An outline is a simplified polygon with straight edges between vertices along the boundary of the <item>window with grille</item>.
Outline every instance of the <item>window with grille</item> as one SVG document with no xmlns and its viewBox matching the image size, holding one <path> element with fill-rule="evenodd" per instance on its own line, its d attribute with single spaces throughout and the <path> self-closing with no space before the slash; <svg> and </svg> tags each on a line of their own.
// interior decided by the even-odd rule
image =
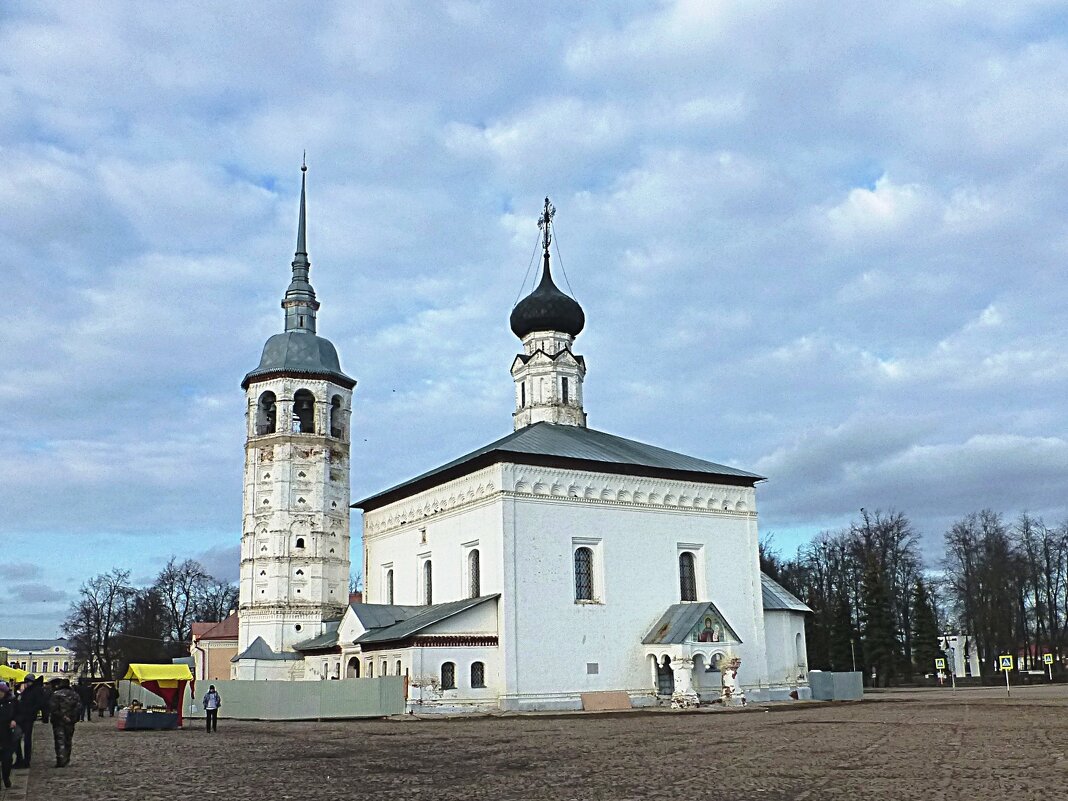
<svg viewBox="0 0 1068 801">
<path fill-rule="evenodd" d="M 385 603 L 390 604 L 394 604 L 394 573 L 392 569 L 390 569 L 386 572 L 385 583 Z"/>
<path fill-rule="evenodd" d="M 424 603 L 430 606 L 433 602 L 432 564 L 429 559 L 424 562 L 423 568 L 424 590 Z"/>
<path fill-rule="evenodd" d="M 455 664 L 451 662 L 445 662 L 441 668 L 441 689 L 456 689 L 455 674 Z"/>
<path fill-rule="evenodd" d="M 680 597 L 682 601 L 697 601 L 696 579 L 694 555 L 689 552 L 684 552 L 679 555 Z"/>
<path fill-rule="evenodd" d="M 478 549 L 472 549 L 468 555 L 469 598 L 477 598 L 480 594 L 480 554 Z"/>
<path fill-rule="evenodd" d="M 575 593 L 576 600 L 594 600 L 593 571 L 593 551 L 587 547 L 578 547 L 574 553 Z"/>
<path fill-rule="evenodd" d="M 485 672 L 484 663 L 480 662 L 475 662 L 471 664 L 470 685 L 473 688 L 485 688 Z"/>
</svg>

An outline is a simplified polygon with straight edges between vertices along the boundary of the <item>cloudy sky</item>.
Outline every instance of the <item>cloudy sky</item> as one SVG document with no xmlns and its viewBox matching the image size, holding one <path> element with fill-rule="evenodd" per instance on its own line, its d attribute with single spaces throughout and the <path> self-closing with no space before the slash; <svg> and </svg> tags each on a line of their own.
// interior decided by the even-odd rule
<svg viewBox="0 0 1068 801">
<path fill-rule="evenodd" d="M 534 248 L 542 197 L 553 197 L 562 265 L 589 321 L 575 348 L 589 360 L 585 402 L 591 426 L 763 473 L 760 526 L 788 551 L 819 530 L 844 525 L 861 508 L 898 508 L 912 517 L 932 551 L 953 518 L 983 507 L 1065 518 L 1068 457 L 1065 435 L 1068 213 L 1068 16 L 1062 3 L 926 0 L 890 4 L 728 1 L 584 3 L 429 2 L 141 3 L 8 1 L 0 5 L 0 254 L 8 317 L 0 335 L 0 636 L 52 636 L 81 581 L 115 565 L 148 579 L 170 554 L 197 556 L 221 576 L 236 577 L 244 435 L 242 376 L 257 364 L 264 339 L 279 330 L 294 241 L 301 153 L 307 148 L 312 279 L 321 301 L 320 332 L 337 344 L 345 370 L 356 377 L 352 493 L 358 499 L 511 431 L 511 361 L 519 345 L 506 326 Z"/>
</svg>

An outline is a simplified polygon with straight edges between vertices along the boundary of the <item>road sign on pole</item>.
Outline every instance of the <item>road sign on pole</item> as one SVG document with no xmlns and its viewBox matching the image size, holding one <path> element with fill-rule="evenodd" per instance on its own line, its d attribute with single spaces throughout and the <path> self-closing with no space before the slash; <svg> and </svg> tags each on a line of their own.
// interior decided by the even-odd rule
<svg viewBox="0 0 1068 801">
<path fill-rule="evenodd" d="M 1013 667 L 1013 655 L 999 655 L 999 667 L 1005 674 L 1007 696 L 1011 696 L 1011 693 L 1009 679 L 1009 674 Z"/>
<path fill-rule="evenodd" d="M 1052 668 L 1054 660 L 1053 654 L 1049 653 L 1045 653 L 1043 656 L 1043 661 L 1047 668 L 1048 673 L 1050 682 L 1052 679 Z"/>
</svg>

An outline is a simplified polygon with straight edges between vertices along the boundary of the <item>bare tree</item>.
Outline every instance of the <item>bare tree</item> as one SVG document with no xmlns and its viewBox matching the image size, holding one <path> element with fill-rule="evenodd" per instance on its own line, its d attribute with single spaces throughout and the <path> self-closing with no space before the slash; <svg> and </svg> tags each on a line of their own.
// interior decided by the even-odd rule
<svg viewBox="0 0 1068 801">
<path fill-rule="evenodd" d="M 114 569 L 107 573 L 99 574 L 82 585 L 62 627 L 65 634 L 71 642 L 77 658 L 86 665 L 86 672 L 91 675 L 99 675 L 108 681 L 115 678 L 121 661 L 120 632 L 128 614 L 130 604 L 137 593 L 129 583 L 130 571 Z"/>
<path fill-rule="evenodd" d="M 191 638 L 191 625 L 203 603 L 209 585 L 212 579 L 198 561 L 187 559 L 179 563 L 173 555 L 153 583 L 153 590 L 158 593 L 164 609 L 166 624 L 165 635 L 171 641 L 177 643 L 188 643 Z"/>
</svg>

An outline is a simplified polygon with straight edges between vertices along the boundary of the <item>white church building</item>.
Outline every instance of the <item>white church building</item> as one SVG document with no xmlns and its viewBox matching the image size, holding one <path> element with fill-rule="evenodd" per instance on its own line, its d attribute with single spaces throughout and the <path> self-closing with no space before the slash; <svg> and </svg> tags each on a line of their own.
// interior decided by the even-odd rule
<svg viewBox="0 0 1068 801">
<path fill-rule="evenodd" d="M 580 304 L 557 288 L 550 269 L 553 209 L 547 199 L 541 220 L 543 252 L 541 282 L 511 313 L 510 326 L 522 345 L 512 362 L 514 432 L 467 454 L 352 505 L 363 511 L 363 603 L 347 604 L 349 411 L 354 381 L 342 372 L 334 347 L 315 333 L 316 298 L 308 281 L 303 184 L 297 252 L 285 300 L 286 331 L 268 340 L 259 367 L 245 377 L 248 410 L 238 652 L 233 678 L 322 679 L 407 675 L 410 703 L 427 711 L 579 709 L 592 692 L 626 693 L 632 705 L 808 696 L 804 624 L 807 607 L 759 570 L 756 488 L 761 476 L 589 428 L 582 398 L 587 362 L 573 347 L 586 322 Z"/>
</svg>

